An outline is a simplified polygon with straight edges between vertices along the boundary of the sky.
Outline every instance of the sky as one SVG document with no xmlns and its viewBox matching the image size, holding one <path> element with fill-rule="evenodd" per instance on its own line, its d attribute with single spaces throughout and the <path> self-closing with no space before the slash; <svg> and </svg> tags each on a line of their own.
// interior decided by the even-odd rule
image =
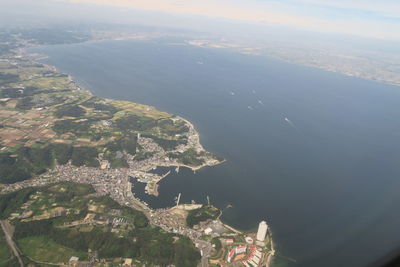
<svg viewBox="0 0 400 267">
<path fill-rule="evenodd" d="M 167 12 L 189 15 L 201 15 L 210 17 L 278 25 L 304 29 L 314 31 L 355 35 L 379 39 L 400 40 L 400 0 L 50 0 L 54 1 L 64 1 L 78 3 L 93 3 L 97 5 L 108 5 Z"/>
<path fill-rule="evenodd" d="M 400 0 L 34 0 L 0 0 L 0 25 L 9 24 L 20 22 L 30 23 L 28 18 L 33 18 L 33 22 L 57 22 L 67 18 L 71 21 L 97 21 L 105 22 L 139 24 L 154 26 L 178 27 L 195 30 L 217 30 L 221 32 L 234 31 L 242 27 L 247 27 L 243 32 L 254 31 L 255 27 L 248 27 L 253 24 L 258 26 L 274 28 L 275 33 L 288 29 L 312 32 L 341 34 L 400 42 Z"/>
</svg>

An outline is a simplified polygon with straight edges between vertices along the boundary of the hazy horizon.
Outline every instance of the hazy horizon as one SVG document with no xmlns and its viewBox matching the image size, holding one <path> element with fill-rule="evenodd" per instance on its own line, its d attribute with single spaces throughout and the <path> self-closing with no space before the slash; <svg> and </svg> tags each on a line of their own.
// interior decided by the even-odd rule
<svg viewBox="0 0 400 267">
<path fill-rule="evenodd" d="M 125 265 L 207 266 L 214 261 L 227 266 L 238 259 L 255 266 L 343 266 L 362 267 L 375 261 L 385 262 L 400 243 L 400 236 L 395 234 L 399 225 L 400 147 L 400 4 L 393 0 L 202 0 L 0 0 L 0 104 L 2 115 L 0 122 L 0 195 L 0 216 L 5 239 L 0 236 L 0 248 L 8 246 L 11 250 L 0 255 L 0 263 L 33 262 L 44 263 L 85 261 Z M 255 232 L 260 221 L 268 221 L 269 231 L 262 227 Z M 232 235 L 230 226 L 247 231 Z M 197 202 L 209 205 L 182 206 L 178 204 Z M 226 232 L 234 241 L 228 243 Z M 177 208 L 163 209 L 177 204 Z"/>
<path fill-rule="evenodd" d="M 371 39 L 393 41 L 400 41 L 400 33 L 397 29 L 400 25 L 400 5 L 390 0 L 380 1 L 379 5 L 367 0 L 362 6 L 362 1 L 351 1 L 352 4 L 342 1 L 329 2 L 321 0 L 258 1 L 254 0 L 244 2 L 240 0 L 230 1 L 223 0 L 211 1 L 203 1 L 199 4 L 192 0 L 183 1 L 164 1 L 154 0 L 150 1 L 128 0 L 111 1 L 107 0 L 38 0 L 33 3 L 26 0 L 1 0 L 0 20 L 1 26 L 29 23 L 33 21 L 37 23 L 97 23 L 101 22 L 108 23 L 141 24 L 157 26 L 178 27 L 187 29 L 213 31 L 231 31 L 244 26 L 262 28 L 272 31 L 307 32 L 313 34 L 337 35 L 342 38 L 361 37 Z"/>
</svg>

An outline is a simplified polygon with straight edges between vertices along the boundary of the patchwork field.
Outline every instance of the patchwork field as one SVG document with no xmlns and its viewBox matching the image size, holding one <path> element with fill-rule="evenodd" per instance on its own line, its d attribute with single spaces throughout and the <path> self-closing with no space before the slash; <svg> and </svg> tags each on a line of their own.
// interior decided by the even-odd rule
<svg viewBox="0 0 400 267">
<path fill-rule="evenodd" d="M 128 168 L 127 157 L 138 155 L 137 161 L 148 159 L 142 155 L 148 155 L 166 158 L 170 157 L 174 160 L 182 158 L 183 164 L 199 166 L 204 162 L 205 153 L 197 153 L 193 148 L 199 147 L 198 143 L 189 141 L 191 137 L 190 126 L 186 121 L 156 109 L 152 107 L 131 102 L 100 98 L 92 95 L 87 91 L 81 89 L 66 75 L 57 72 L 50 67 L 21 58 L 15 59 L 13 63 L 6 63 L 1 66 L 0 77 L 0 184 L 14 183 L 25 180 L 42 173 L 58 164 L 65 164 L 69 162 L 76 166 L 100 167 L 100 162 L 109 162 L 105 165 L 114 168 Z M 156 145 L 140 146 L 137 139 L 139 135 L 147 138 Z"/>
<path fill-rule="evenodd" d="M 159 228 L 149 225 L 149 221 L 143 213 L 125 206 L 122 206 L 107 196 L 93 196 L 93 186 L 68 182 L 64 182 L 41 187 L 27 188 L 5 195 L 0 195 L 0 218 L 8 221 L 15 226 L 14 240 L 21 251 L 22 256 L 35 262 L 54 263 L 67 263 L 71 256 L 76 256 L 82 261 L 87 261 L 92 257 L 110 262 L 121 262 L 123 258 L 130 258 L 136 262 L 147 263 L 154 265 L 165 266 L 171 264 L 183 267 L 196 266 L 200 256 L 189 238 L 176 234 L 168 233 Z M 8 250 L 0 250 L 1 260 L 7 260 L 10 254 Z M 0 238 L 0 244 L 4 241 Z"/>
<path fill-rule="evenodd" d="M 75 251 L 75 250 L 62 246 L 56 243 L 47 237 L 36 236 L 38 237 L 32 237 L 20 239 L 18 242 L 18 245 L 23 254 L 27 256 L 35 261 L 53 263 L 63 263 L 68 262 L 71 257 L 74 256 L 78 257 L 81 259 L 87 259 L 87 253 Z"/>
</svg>

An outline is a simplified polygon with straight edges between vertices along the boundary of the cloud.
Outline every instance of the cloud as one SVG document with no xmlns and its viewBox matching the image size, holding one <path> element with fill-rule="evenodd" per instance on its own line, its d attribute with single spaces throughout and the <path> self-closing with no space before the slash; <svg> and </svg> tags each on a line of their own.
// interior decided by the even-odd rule
<svg viewBox="0 0 400 267">
<path fill-rule="evenodd" d="M 88 0 L 63 0 L 76 3 L 92 3 L 106 5 L 110 5 L 131 7 L 148 10 L 164 11 L 185 14 L 191 14 L 230 19 L 268 23 L 300 28 L 317 31 L 351 34 L 376 38 L 395 39 L 400 40 L 400 33 L 397 28 L 400 28 L 400 5 L 397 0 L 382 0 L 378 1 L 374 0 L 337 0 L 333 1 L 323 0 L 200 0 Z"/>
<path fill-rule="evenodd" d="M 337 0 L 333 1 L 321 0 L 290 0 L 285 2 L 290 2 L 299 4 L 318 6 L 328 8 L 335 8 L 352 10 L 356 12 L 360 12 L 361 11 L 379 15 L 385 17 L 383 16 L 391 17 L 395 17 L 399 18 L 400 14 L 400 4 L 398 0 L 382 0 L 378 1 L 374 0 Z"/>
</svg>

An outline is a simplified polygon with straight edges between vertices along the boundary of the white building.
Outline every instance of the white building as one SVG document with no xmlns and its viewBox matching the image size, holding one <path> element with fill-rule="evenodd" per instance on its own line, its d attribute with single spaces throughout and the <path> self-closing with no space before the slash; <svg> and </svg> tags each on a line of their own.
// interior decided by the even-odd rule
<svg viewBox="0 0 400 267">
<path fill-rule="evenodd" d="M 239 246 L 235 248 L 235 253 L 238 254 L 245 253 L 246 251 L 246 246 Z"/>
<path fill-rule="evenodd" d="M 213 231 L 213 229 L 211 228 L 206 228 L 204 231 L 204 232 L 206 235 L 210 235 Z"/>
<path fill-rule="evenodd" d="M 265 221 L 261 221 L 263 222 L 260 222 L 258 229 L 256 238 L 258 239 L 256 240 L 263 242 L 265 239 L 267 233 L 268 227 L 267 223 Z"/>
<path fill-rule="evenodd" d="M 79 258 L 74 256 L 72 256 L 69 261 L 70 263 L 74 263 L 75 261 L 75 263 L 79 261 Z"/>
</svg>

